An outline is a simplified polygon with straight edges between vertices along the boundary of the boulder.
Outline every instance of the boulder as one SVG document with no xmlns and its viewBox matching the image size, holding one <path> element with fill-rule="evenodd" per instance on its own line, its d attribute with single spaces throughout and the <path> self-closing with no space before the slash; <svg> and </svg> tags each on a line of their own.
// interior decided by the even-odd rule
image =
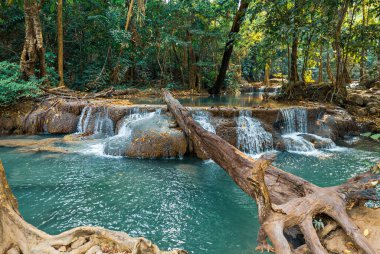
<svg viewBox="0 0 380 254">
<path fill-rule="evenodd" d="M 122 127 L 124 131 L 119 132 L 119 134 L 106 140 L 105 153 L 110 155 L 131 157 L 136 158 L 166 158 L 182 156 L 187 152 L 188 143 L 184 133 L 179 128 L 170 128 L 170 124 L 172 121 L 168 116 L 157 113 L 151 113 L 138 119 L 132 119 L 126 118 Z M 117 126 L 121 126 L 120 122 Z"/>
<path fill-rule="evenodd" d="M 48 133 L 55 134 L 68 134 L 73 133 L 76 131 L 79 118 L 77 115 L 68 112 L 50 111 L 47 115 L 45 119 L 46 130 Z"/>
</svg>

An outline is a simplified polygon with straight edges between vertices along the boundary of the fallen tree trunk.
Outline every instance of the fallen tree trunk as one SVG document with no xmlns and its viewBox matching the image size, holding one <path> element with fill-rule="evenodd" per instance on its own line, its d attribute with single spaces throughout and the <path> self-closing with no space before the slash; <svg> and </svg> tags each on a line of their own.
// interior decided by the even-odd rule
<svg viewBox="0 0 380 254">
<path fill-rule="evenodd" d="M 194 121 L 190 112 L 171 96 L 170 92 L 163 90 L 164 99 L 179 125 L 194 144 L 224 169 L 241 189 L 257 201 L 259 213 L 259 221 L 261 225 L 258 238 L 258 250 L 272 250 L 280 254 L 301 253 L 306 249 L 316 254 L 327 253 L 322 245 L 313 225 L 313 219 L 319 215 L 327 215 L 339 224 L 360 250 L 368 254 L 375 254 L 376 252 L 349 217 L 346 211 L 346 205 L 361 199 L 376 199 L 376 192 L 369 192 L 378 184 L 379 174 L 366 173 L 352 179 L 346 183 L 339 186 L 324 188 L 319 187 L 301 178 L 270 165 L 274 158 L 262 158 L 255 161 L 215 134 L 207 131 Z M 298 229 L 303 235 L 306 245 L 292 247 L 285 236 L 283 231 Z M 274 250 L 267 242 L 268 237 L 273 244 Z"/>
<path fill-rule="evenodd" d="M 0 254 L 57 254 L 61 253 L 80 254 L 116 253 L 135 254 L 186 254 L 186 252 L 181 250 L 166 251 L 160 251 L 158 247 L 147 240 L 143 238 L 135 238 L 131 237 L 125 233 L 112 231 L 97 227 L 81 227 L 73 229 L 56 236 L 49 235 L 41 231 L 24 221 L 19 212 L 17 202 L 7 182 L 4 169 L 0 160 Z"/>
</svg>

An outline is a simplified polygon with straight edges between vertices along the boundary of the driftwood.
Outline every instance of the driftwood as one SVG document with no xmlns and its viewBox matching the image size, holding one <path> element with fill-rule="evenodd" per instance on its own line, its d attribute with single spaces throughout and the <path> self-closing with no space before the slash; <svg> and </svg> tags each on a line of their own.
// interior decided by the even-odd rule
<svg viewBox="0 0 380 254">
<path fill-rule="evenodd" d="M 339 186 L 324 188 L 319 187 L 299 177 L 281 170 L 271 165 L 273 158 L 263 158 L 256 160 L 252 159 L 218 136 L 205 130 L 197 123 L 193 119 L 190 112 L 171 96 L 170 92 L 163 90 L 164 99 L 179 125 L 194 144 L 224 169 L 241 189 L 254 199 L 258 204 L 260 228 L 258 239 L 258 250 L 269 250 L 281 254 L 300 253 L 311 252 L 317 254 L 328 253 L 322 245 L 313 225 L 313 219 L 320 215 L 327 215 L 341 226 L 357 247 L 367 254 L 377 253 L 346 213 L 346 205 L 361 199 L 376 199 L 373 189 L 378 183 L 379 174 L 375 175 L 369 172 L 358 176 Z M 306 244 L 299 246 L 292 246 L 283 233 L 290 230 L 299 230 L 302 234 Z M 267 242 L 268 237 L 273 244 L 274 250 Z"/>
<path fill-rule="evenodd" d="M 73 229 L 56 236 L 49 235 L 41 231 L 24 221 L 19 212 L 17 200 L 12 193 L 7 181 L 2 164 L 0 160 L 0 254 L 57 254 L 61 253 L 80 254 L 93 254 L 112 253 L 135 254 L 186 254 L 186 252 L 181 250 L 166 251 L 160 251 L 158 247 L 147 240 L 143 238 L 134 238 L 122 232 L 116 232 L 97 227 L 81 227 Z"/>
</svg>

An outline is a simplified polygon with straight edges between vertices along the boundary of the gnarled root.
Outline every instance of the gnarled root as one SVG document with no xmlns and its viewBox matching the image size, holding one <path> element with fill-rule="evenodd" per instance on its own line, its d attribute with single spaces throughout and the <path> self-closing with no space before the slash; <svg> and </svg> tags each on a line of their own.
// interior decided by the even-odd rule
<svg viewBox="0 0 380 254">
<path fill-rule="evenodd" d="M 98 254 L 107 253 L 140 254 L 186 254 L 187 252 L 180 250 L 166 251 L 160 251 L 158 247 L 148 240 L 144 238 L 134 238 L 123 232 L 116 232 L 96 227 L 79 227 L 56 236 L 49 235 L 41 231 L 24 221 L 19 213 L 17 201 L 13 195 L 6 179 L 4 169 L 0 160 L 0 254 L 57 254 L 61 253 L 80 254 Z"/>
<path fill-rule="evenodd" d="M 376 187 L 380 178 L 380 174 L 367 173 L 357 176 L 341 186 L 321 188 L 301 178 L 281 170 L 270 165 L 273 159 L 262 158 L 258 160 L 252 159 L 215 134 L 206 131 L 193 120 L 190 113 L 178 101 L 173 98 L 169 92 L 164 90 L 164 97 L 169 109 L 176 119 L 180 127 L 193 142 L 200 149 L 224 169 L 241 189 L 257 201 L 259 213 L 259 221 L 262 226 L 258 238 L 259 245 L 257 250 L 272 250 L 265 239 L 269 238 L 273 244 L 275 252 L 279 254 L 304 253 L 310 252 L 317 254 L 323 254 L 327 253 L 322 244 L 313 225 L 313 219 L 318 215 L 324 214 L 335 220 L 363 253 L 370 254 L 377 253 L 365 237 L 361 234 L 358 228 L 350 219 L 346 212 L 346 203 L 362 199 L 376 199 L 374 193 L 367 190 Z M 298 227 L 307 245 L 301 246 L 291 246 L 284 233 Z"/>
</svg>

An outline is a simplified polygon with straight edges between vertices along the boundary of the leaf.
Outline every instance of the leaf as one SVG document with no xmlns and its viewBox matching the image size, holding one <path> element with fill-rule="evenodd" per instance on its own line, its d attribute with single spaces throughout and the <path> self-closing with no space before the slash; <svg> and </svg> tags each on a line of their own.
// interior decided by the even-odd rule
<svg viewBox="0 0 380 254">
<path fill-rule="evenodd" d="M 367 137 L 369 137 L 373 134 L 370 132 L 366 132 L 368 133 L 364 133 L 360 134 L 360 136 Z"/>
<path fill-rule="evenodd" d="M 375 134 L 370 137 L 374 140 L 379 140 L 380 138 L 380 134 Z"/>
</svg>

